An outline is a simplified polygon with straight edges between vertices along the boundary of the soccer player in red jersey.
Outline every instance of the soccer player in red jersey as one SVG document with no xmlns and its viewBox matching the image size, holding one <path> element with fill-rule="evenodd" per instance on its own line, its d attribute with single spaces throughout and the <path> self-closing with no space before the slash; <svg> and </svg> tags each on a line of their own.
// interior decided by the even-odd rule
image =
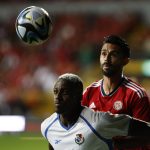
<svg viewBox="0 0 150 150">
<path fill-rule="evenodd" d="M 124 76 L 123 71 L 124 66 L 128 64 L 130 57 L 130 49 L 128 45 L 125 40 L 118 36 L 114 35 L 110 35 L 104 39 L 102 47 L 100 51 L 100 65 L 102 69 L 103 77 L 103 78 L 96 82 L 94 82 L 89 86 L 85 89 L 83 96 L 82 103 L 82 105 L 89 107 L 95 110 L 96 111 L 106 111 L 104 112 L 110 111 L 111 113 L 118 114 L 127 114 L 133 117 L 146 121 L 150 122 L 150 101 L 148 97 L 144 88 L 130 79 L 128 77 Z M 150 148 L 138 148 L 136 150 L 147 150 Z"/>
</svg>

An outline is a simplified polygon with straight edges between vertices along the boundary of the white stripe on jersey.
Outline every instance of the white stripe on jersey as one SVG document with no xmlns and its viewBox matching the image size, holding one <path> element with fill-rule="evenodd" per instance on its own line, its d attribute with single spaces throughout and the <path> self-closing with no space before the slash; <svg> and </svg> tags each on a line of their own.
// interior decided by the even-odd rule
<svg viewBox="0 0 150 150">
<path fill-rule="evenodd" d="M 96 82 L 94 82 L 89 86 L 86 88 L 91 87 L 97 87 L 101 85 L 102 81 L 102 79 Z"/>
<path fill-rule="evenodd" d="M 143 91 L 142 87 L 139 86 L 133 82 L 128 80 L 126 77 L 125 80 L 123 82 L 124 85 L 129 88 L 136 92 L 140 98 L 142 98 L 146 96 L 145 92 Z"/>
<path fill-rule="evenodd" d="M 102 79 L 96 82 L 94 82 L 88 86 L 87 87 L 83 92 L 83 94 L 86 92 L 89 87 L 97 87 L 101 85 L 102 81 Z"/>
<path fill-rule="evenodd" d="M 130 89 L 131 89 L 137 93 L 140 98 L 141 98 L 141 96 L 139 92 L 135 89 L 130 86 L 129 86 L 125 84 L 124 85 Z"/>
<path fill-rule="evenodd" d="M 101 85 L 102 81 L 102 79 L 98 81 L 93 83 L 91 86 L 92 87 L 97 87 Z"/>
</svg>

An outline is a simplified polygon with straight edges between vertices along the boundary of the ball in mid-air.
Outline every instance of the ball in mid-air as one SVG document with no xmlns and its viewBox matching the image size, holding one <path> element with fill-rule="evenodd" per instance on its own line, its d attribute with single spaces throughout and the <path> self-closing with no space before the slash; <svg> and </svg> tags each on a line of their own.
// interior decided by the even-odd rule
<svg viewBox="0 0 150 150">
<path fill-rule="evenodd" d="M 52 21 L 47 11 L 44 9 L 40 7 L 35 6 L 31 6 L 22 10 L 19 14 L 16 20 L 16 22 L 15 26 L 18 37 L 25 43 L 31 45 L 38 45 L 44 43 L 49 37 L 52 31 Z"/>
</svg>

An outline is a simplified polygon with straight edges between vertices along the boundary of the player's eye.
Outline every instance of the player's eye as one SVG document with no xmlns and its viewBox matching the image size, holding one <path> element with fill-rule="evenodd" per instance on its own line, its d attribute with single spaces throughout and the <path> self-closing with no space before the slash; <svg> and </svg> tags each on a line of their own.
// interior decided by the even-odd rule
<svg viewBox="0 0 150 150">
<path fill-rule="evenodd" d="M 111 56 L 116 57 L 121 56 L 121 53 L 117 51 L 115 51 L 111 53 Z"/>
<path fill-rule="evenodd" d="M 70 95 L 70 92 L 68 91 L 63 91 L 63 93 L 61 94 L 66 95 Z"/>
<path fill-rule="evenodd" d="M 54 94 L 57 94 L 58 92 L 57 88 L 56 90 L 55 88 L 53 91 Z"/>
<path fill-rule="evenodd" d="M 101 56 L 106 56 L 107 54 L 107 52 L 105 51 L 101 51 Z"/>
</svg>

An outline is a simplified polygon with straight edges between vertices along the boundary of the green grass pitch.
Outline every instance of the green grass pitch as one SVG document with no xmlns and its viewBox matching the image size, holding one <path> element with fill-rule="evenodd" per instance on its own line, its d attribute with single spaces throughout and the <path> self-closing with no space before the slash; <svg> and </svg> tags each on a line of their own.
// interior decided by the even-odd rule
<svg viewBox="0 0 150 150">
<path fill-rule="evenodd" d="M 3 150 L 48 150 L 48 142 L 44 139 L 40 133 L 22 133 L 12 134 L 8 133 L 6 134 L 1 134 L 0 137 L 0 149 Z"/>
</svg>

